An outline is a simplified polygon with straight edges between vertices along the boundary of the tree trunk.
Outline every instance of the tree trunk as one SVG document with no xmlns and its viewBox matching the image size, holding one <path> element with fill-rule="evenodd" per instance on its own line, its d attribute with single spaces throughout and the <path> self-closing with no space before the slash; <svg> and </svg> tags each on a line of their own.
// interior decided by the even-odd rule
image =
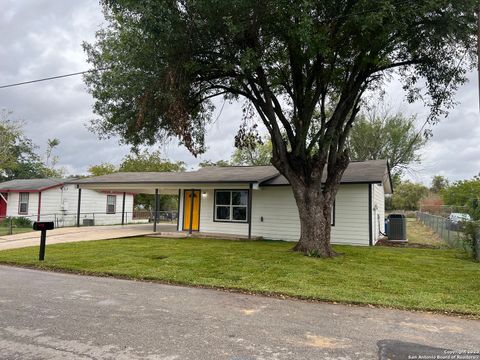
<svg viewBox="0 0 480 360">
<path fill-rule="evenodd" d="M 326 257 L 331 257 L 336 255 L 332 248 L 330 243 L 331 225 L 331 208 L 334 196 L 330 196 L 330 194 L 323 194 L 321 190 L 321 185 L 318 184 L 306 186 L 298 184 L 292 186 L 298 208 L 301 228 L 300 239 L 293 249 L 309 256 Z"/>
</svg>

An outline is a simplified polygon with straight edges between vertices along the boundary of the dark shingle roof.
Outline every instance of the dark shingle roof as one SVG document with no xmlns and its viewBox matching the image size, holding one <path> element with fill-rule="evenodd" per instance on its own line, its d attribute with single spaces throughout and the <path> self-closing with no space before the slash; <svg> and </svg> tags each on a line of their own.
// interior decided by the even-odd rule
<svg viewBox="0 0 480 360">
<path fill-rule="evenodd" d="M 65 181 L 61 179 L 52 179 L 47 178 L 43 179 L 19 179 L 7 181 L 0 184 L 0 191 L 40 191 L 48 188 L 57 186 L 62 185 Z"/>
<path fill-rule="evenodd" d="M 278 171 L 272 166 L 254 166 L 250 167 L 213 167 L 203 168 L 197 171 L 181 172 L 121 172 L 100 176 L 76 180 L 69 183 L 77 184 L 115 184 L 138 183 L 220 183 L 224 182 L 231 183 L 239 183 L 262 182 L 278 175 Z"/>
<path fill-rule="evenodd" d="M 351 162 L 345 171 L 342 178 L 341 183 L 380 183 L 388 179 L 385 178 L 389 176 L 387 164 L 387 160 L 370 160 L 372 161 L 355 162 Z M 275 177 L 264 182 L 262 185 L 288 185 L 289 183 L 287 179 L 281 175 Z M 323 180 L 326 178 L 326 173 L 324 173 Z"/>
<path fill-rule="evenodd" d="M 200 169 L 196 171 L 182 172 L 122 172 L 100 176 L 81 179 L 68 182 L 75 184 L 161 184 L 201 183 L 257 183 L 263 186 L 288 185 L 287 179 L 281 175 L 273 166 L 236 166 L 232 167 L 209 167 Z M 351 162 L 344 174 L 341 183 L 379 183 L 386 182 L 390 188 L 390 182 L 387 162 L 384 160 L 371 160 L 373 161 L 355 162 Z"/>
</svg>

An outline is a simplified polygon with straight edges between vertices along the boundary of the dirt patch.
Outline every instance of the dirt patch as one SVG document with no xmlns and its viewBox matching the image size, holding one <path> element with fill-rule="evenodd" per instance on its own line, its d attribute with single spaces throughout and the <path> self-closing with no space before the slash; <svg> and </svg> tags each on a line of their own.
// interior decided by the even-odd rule
<svg viewBox="0 0 480 360">
<path fill-rule="evenodd" d="M 396 247 L 405 248 L 415 248 L 434 249 L 438 249 L 441 247 L 439 246 L 429 244 L 425 244 L 406 242 L 396 242 L 388 240 L 382 239 L 383 240 L 379 240 L 376 244 L 376 246 Z"/>
<path fill-rule="evenodd" d="M 162 260 L 168 258 L 168 256 L 160 255 L 157 255 L 150 257 L 151 259 L 156 260 Z"/>
<path fill-rule="evenodd" d="M 307 341 L 303 343 L 308 346 L 313 346 L 311 347 L 330 349 L 347 347 L 347 344 L 343 340 L 315 335 L 308 334 L 306 335 Z"/>
</svg>

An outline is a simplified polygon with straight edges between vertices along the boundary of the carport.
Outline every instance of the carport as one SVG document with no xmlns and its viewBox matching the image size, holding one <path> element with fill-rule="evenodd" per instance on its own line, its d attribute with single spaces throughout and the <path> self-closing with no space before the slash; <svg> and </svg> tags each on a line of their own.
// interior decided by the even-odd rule
<svg viewBox="0 0 480 360">
<path fill-rule="evenodd" d="M 76 221 L 76 226 L 80 228 L 80 216 L 82 212 L 82 189 L 86 189 L 109 193 L 122 194 L 121 225 L 125 225 L 125 204 L 126 194 L 144 194 L 155 195 L 154 207 L 153 232 L 157 232 L 157 226 L 159 218 L 160 198 L 160 194 L 176 195 L 180 196 L 180 191 L 177 187 L 164 184 L 153 184 L 137 178 L 140 173 L 119 173 L 114 175 L 118 176 L 112 176 L 108 175 L 108 179 L 102 176 L 98 177 L 77 180 L 69 182 L 76 185 L 78 190 Z M 178 227 L 178 216 L 177 218 L 177 229 Z M 104 182 L 108 180 L 111 182 Z"/>
</svg>

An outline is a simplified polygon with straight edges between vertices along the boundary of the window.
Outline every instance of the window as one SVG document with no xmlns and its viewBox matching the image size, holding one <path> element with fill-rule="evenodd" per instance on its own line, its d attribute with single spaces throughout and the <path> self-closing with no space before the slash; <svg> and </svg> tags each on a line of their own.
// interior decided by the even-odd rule
<svg viewBox="0 0 480 360">
<path fill-rule="evenodd" d="M 224 222 L 247 222 L 248 216 L 248 190 L 215 190 L 215 197 L 214 220 Z"/>
<path fill-rule="evenodd" d="M 116 195 L 107 195 L 107 214 L 115 214 L 116 210 Z"/>
<path fill-rule="evenodd" d="M 19 208 L 18 213 L 21 214 L 28 214 L 29 195 L 29 193 L 19 193 Z"/>
</svg>

